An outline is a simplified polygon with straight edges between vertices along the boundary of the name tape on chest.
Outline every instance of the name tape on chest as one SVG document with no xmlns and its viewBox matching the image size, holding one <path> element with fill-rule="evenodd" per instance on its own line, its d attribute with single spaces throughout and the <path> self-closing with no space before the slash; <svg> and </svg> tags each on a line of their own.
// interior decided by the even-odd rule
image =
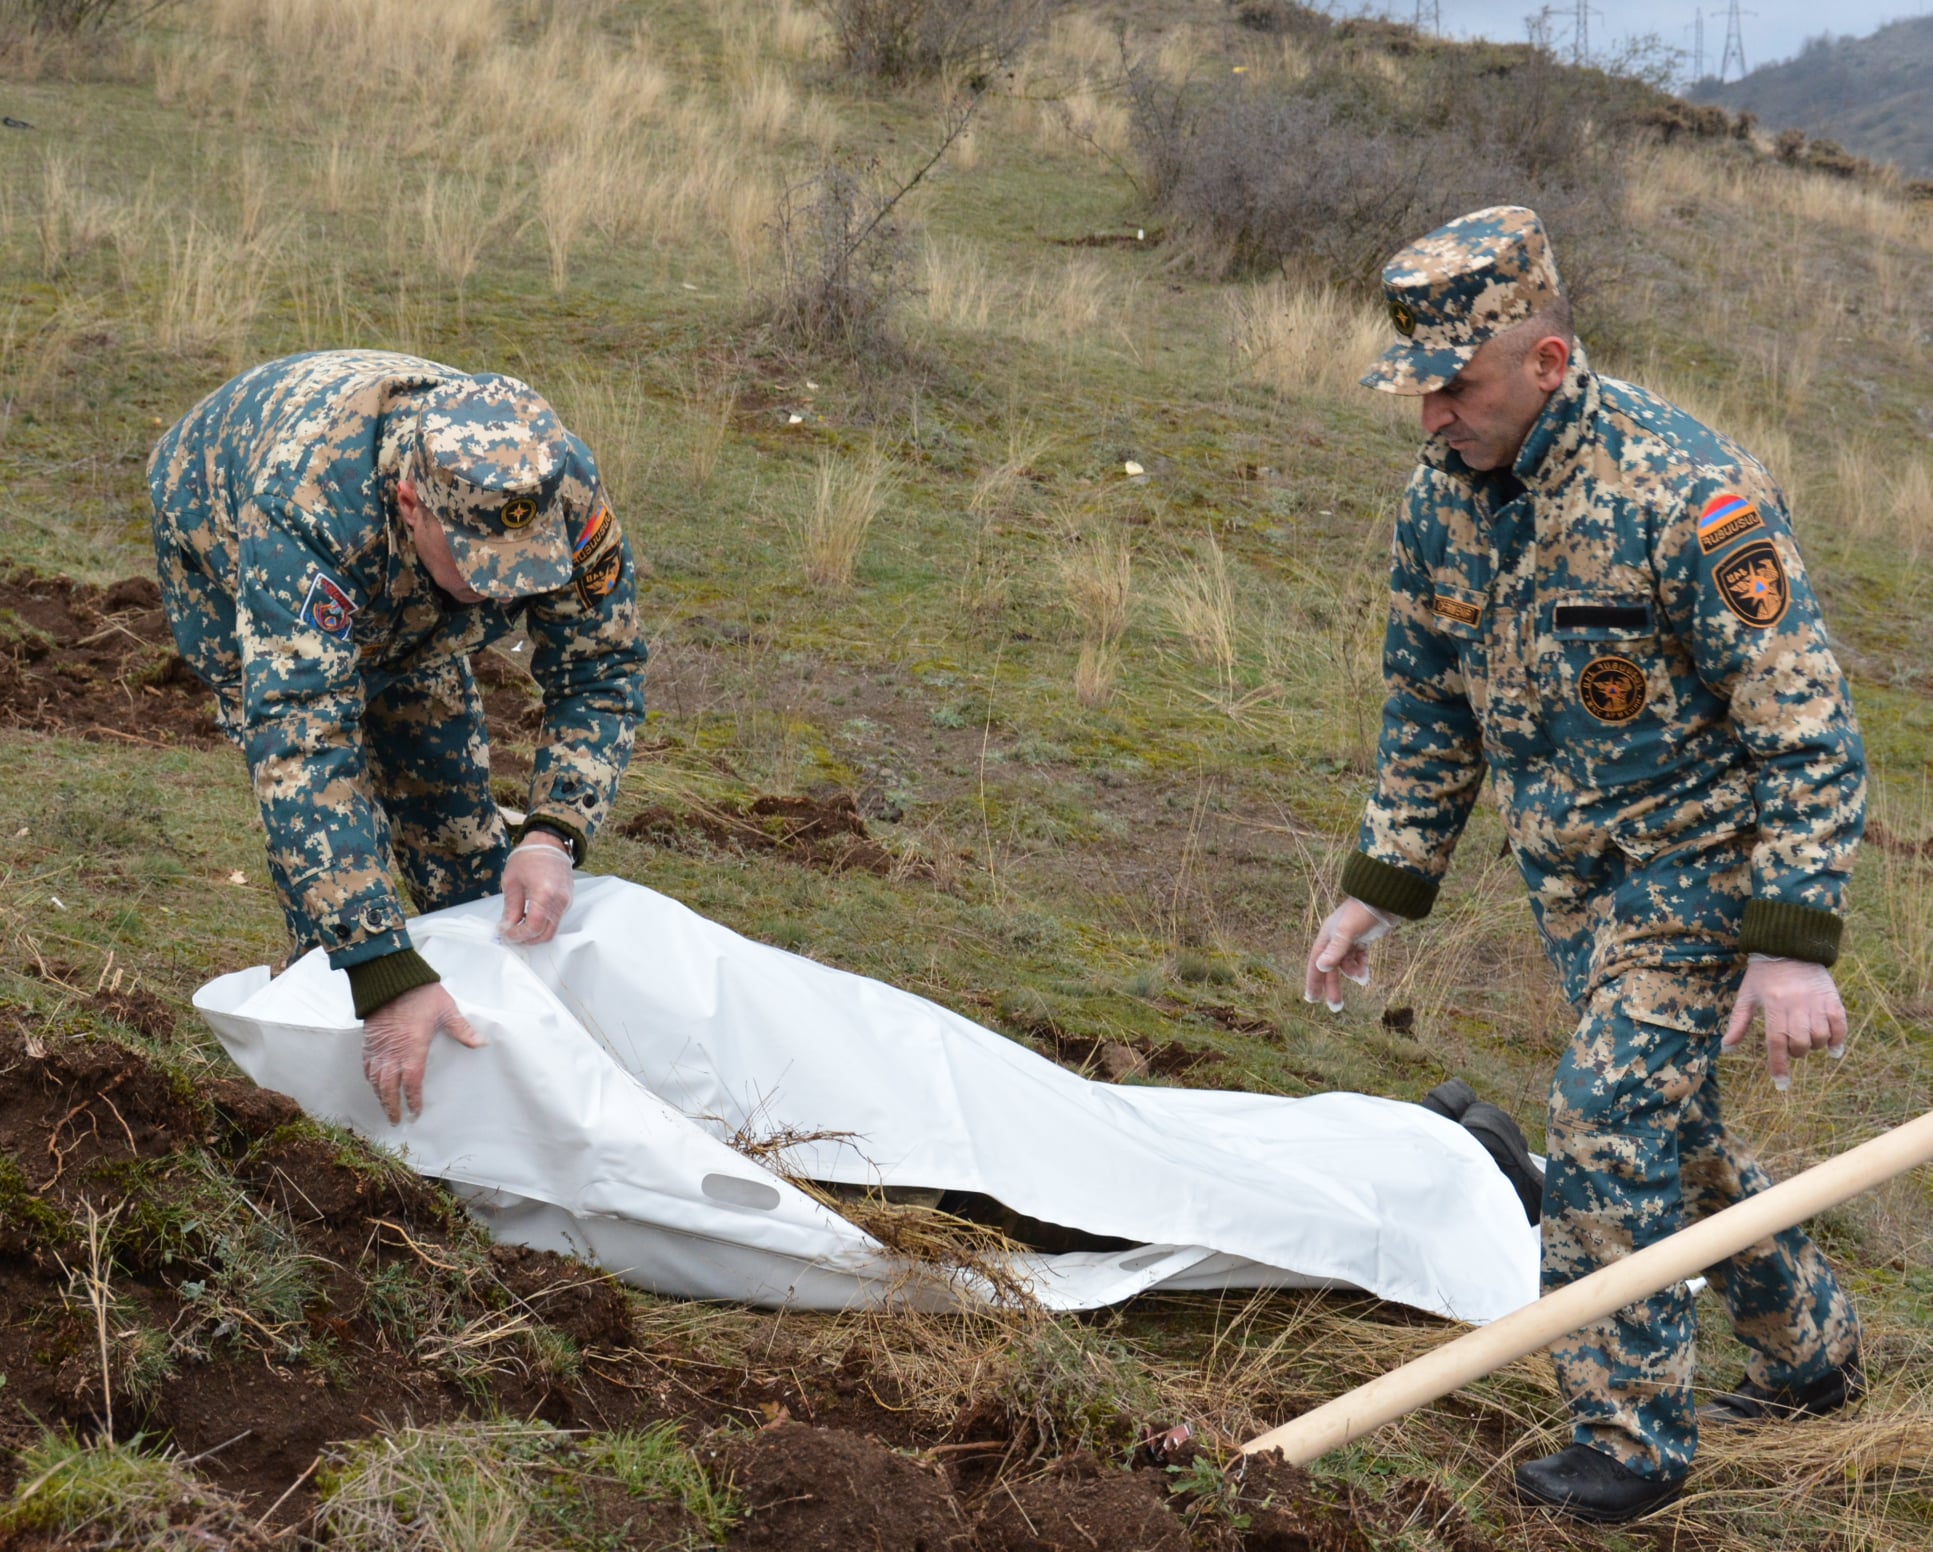
<svg viewBox="0 0 1933 1552">
<path fill-rule="evenodd" d="M 1790 603 L 1790 585 L 1776 546 L 1769 539 L 1751 542 L 1720 561 L 1712 570 L 1720 596 L 1727 609 L 1747 626 L 1766 630 L 1780 623 Z"/>
<path fill-rule="evenodd" d="M 1432 611 L 1438 617 L 1463 625 L 1473 627 L 1479 624 L 1483 613 L 1482 604 L 1438 593 L 1432 597 Z"/>
<path fill-rule="evenodd" d="M 1706 504 L 1697 526 L 1698 541 L 1703 554 L 1711 555 L 1750 533 L 1765 528 L 1765 524 L 1755 505 L 1736 493 L 1722 492 Z"/>
<path fill-rule="evenodd" d="M 319 570 L 313 577 L 298 617 L 303 622 L 336 640 L 347 641 L 350 637 L 353 616 L 358 612 L 356 605 L 341 585 Z"/>
<path fill-rule="evenodd" d="M 600 505 L 598 512 L 573 548 L 573 584 L 581 602 L 588 608 L 595 609 L 617 586 L 622 577 L 623 555 L 621 531 L 608 505 Z"/>
</svg>

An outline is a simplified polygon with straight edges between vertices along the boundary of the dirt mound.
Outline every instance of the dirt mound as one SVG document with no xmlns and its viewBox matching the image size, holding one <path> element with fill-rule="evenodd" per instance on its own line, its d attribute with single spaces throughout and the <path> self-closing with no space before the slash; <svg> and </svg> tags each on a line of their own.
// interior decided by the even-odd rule
<svg viewBox="0 0 1933 1552">
<path fill-rule="evenodd" d="M 852 795 L 843 792 L 821 797 L 764 795 L 741 805 L 704 806 L 680 813 L 661 807 L 648 808 L 618 826 L 618 834 L 671 849 L 691 849 L 693 842 L 739 852 L 772 852 L 825 873 L 864 872 L 884 876 L 897 872 L 920 871 L 873 839 Z"/>
<path fill-rule="evenodd" d="M 102 740 L 209 748 L 222 740 L 213 715 L 213 697 L 177 654 L 154 581 L 134 577 L 103 588 L 11 569 L 0 572 L 0 725 Z"/>
<path fill-rule="evenodd" d="M 1090 1454 L 1055 1462 L 1045 1474 L 1026 1482 L 1001 1484 L 988 1498 L 976 1533 L 982 1552 L 1089 1552 L 1098 1547 L 1117 1552 L 1187 1552 L 1190 1542 L 1184 1523 L 1169 1508 L 1165 1477 L 1151 1471 L 1127 1473 L 1106 1469 Z"/>
<path fill-rule="evenodd" d="M 964 1552 L 973 1545 L 971 1534 L 943 1478 L 935 1470 L 893 1452 L 875 1440 L 842 1430 L 813 1428 L 797 1422 L 782 1422 L 726 1447 L 719 1456 L 739 1487 L 746 1515 L 727 1543 L 730 1548 L 777 1549 L 793 1552 Z"/>
<path fill-rule="evenodd" d="M 42 1425 L 97 1432 L 112 1409 L 115 1436 L 166 1435 L 217 1486 L 255 1501 L 257 1514 L 308 1473 L 322 1447 L 407 1418 L 421 1424 L 478 1412 L 540 1417 L 562 1426 L 620 1427 L 660 1413 L 636 1377 L 609 1379 L 593 1360 L 630 1344 L 630 1303 L 597 1273 L 548 1253 L 486 1245 L 448 1197 L 407 1169 L 306 1121 L 291 1101 L 242 1081 L 173 1071 L 107 1038 L 64 1036 L 13 1017 L 0 1024 L 0 1374 L 0 1440 L 16 1449 Z M 104 1289 L 113 1313 L 106 1379 L 88 1288 Z M 284 1520 L 306 1510 L 306 1489 L 289 1499 Z M 9 1452 L 0 1449 L 0 1488 L 13 1475 Z"/>
</svg>

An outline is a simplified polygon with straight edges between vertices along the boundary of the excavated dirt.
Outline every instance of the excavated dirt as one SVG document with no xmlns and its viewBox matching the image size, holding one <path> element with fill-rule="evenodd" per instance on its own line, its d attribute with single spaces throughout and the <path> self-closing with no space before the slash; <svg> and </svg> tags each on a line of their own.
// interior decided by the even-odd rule
<svg viewBox="0 0 1933 1552">
<path fill-rule="evenodd" d="M 940 1472 L 856 1434 L 786 1420 L 721 1449 L 716 1456 L 738 1484 L 747 1513 L 727 1543 L 728 1547 L 789 1552 L 967 1552 L 973 1545 L 972 1533 Z"/>
<path fill-rule="evenodd" d="M 131 578 L 104 588 L 9 569 L 0 573 L 0 725 L 108 741 L 209 747 L 221 742 L 211 696 L 176 652 L 154 581 Z"/>
<path fill-rule="evenodd" d="M 979 1546 L 987 1552 L 1091 1552 L 1095 1548 L 1121 1549 L 1125 1552 L 1187 1552 L 1191 1542 L 1183 1519 L 1171 1511 L 1164 1477 L 1148 1470 L 1128 1473 L 1107 1469 L 1089 1453 L 1053 1463 L 1044 1473 L 1028 1480 L 1000 1484 L 987 1498 L 978 1527 Z"/>
<path fill-rule="evenodd" d="M 179 655 L 153 579 L 128 578 L 103 588 L 8 567 L 0 572 L 0 725 L 100 741 L 207 748 L 225 743 L 215 720 L 213 695 Z M 534 679 L 517 659 L 491 648 L 472 657 L 493 741 L 493 767 L 513 775 L 530 770 L 527 747 L 541 726 L 541 705 Z"/>
</svg>

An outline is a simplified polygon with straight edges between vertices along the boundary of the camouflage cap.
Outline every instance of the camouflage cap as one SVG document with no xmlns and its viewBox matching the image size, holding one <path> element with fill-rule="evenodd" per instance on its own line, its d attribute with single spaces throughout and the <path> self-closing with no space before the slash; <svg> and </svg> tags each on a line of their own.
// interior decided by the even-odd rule
<svg viewBox="0 0 1933 1552">
<path fill-rule="evenodd" d="M 488 598 L 509 601 L 552 591 L 569 584 L 572 568 L 569 537 L 558 495 L 569 453 L 565 430 L 546 401 L 518 378 L 482 376 L 445 381 L 426 392 L 408 473 L 420 499 L 443 526 L 456 567 L 468 585 Z"/>
<path fill-rule="evenodd" d="M 1535 212 L 1520 206 L 1498 206 L 1463 216 L 1399 251 L 1385 266 L 1382 278 L 1389 314 L 1400 337 L 1361 380 L 1364 386 L 1398 394 L 1421 395 L 1440 390 L 1464 368 L 1487 340 L 1553 304 L 1561 294 L 1561 283 L 1542 224 Z"/>
</svg>

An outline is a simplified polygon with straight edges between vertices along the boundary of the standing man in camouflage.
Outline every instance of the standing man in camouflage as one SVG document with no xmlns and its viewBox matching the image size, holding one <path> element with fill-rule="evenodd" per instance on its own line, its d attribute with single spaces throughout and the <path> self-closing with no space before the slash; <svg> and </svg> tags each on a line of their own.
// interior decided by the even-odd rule
<svg viewBox="0 0 1933 1552">
<path fill-rule="evenodd" d="M 270 868 L 297 951 L 323 946 L 333 967 L 346 971 L 364 1031 L 364 1069 L 393 1122 L 421 1109 L 424 1062 L 438 1029 L 469 1046 L 479 1042 L 434 971 L 413 949 L 390 873 L 392 852 L 419 911 L 502 892 L 505 940 L 534 945 L 552 937 L 571 898 L 573 870 L 609 808 L 642 712 L 643 648 L 638 636 L 631 557 L 586 448 L 523 382 L 391 353 L 325 351 L 267 362 L 216 390 L 162 437 L 148 464 L 162 600 L 183 657 L 216 692 L 219 723 L 245 753 L 265 825 Z M 524 822 L 511 834 L 490 792 L 487 731 L 470 655 L 522 624 L 545 709 Z"/>
<path fill-rule="evenodd" d="M 1341 881 L 1347 898 L 1324 923 L 1308 958 L 1306 994 L 1340 1010 L 1343 979 L 1367 982 L 1367 944 L 1404 920 L 1426 916 L 1488 769 L 1545 946 L 1580 1020 L 1552 1081 L 1543 1218 L 1543 1286 L 1555 1289 L 1765 1187 L 1769 1179 L 1722 1125 L 1715 1060 L 1762 1013 L 1772 1081 L 1785 1088 L 1793 1055 L 1843 1051 L 1847 1021 L 1830 973 L 1863 812 L 1864 754 L 1852 710 L 1773 480 L 1749 454 L 1649 392 L 1594 374 L 1577 342 L 1544 231 L 1533 211 L 1503 206 L 1461 218 L 1395 255 L 1382 277 L 1398 340 L 1363 382 L 1420 399 L 1426 442 L 1396 529 L 1377 786 Z M 1575 1442 L 1515 1474 L 1522 1496 L 1593 1522 L 1630 1520 L 1675 1495 L 1692 1461 L 1699 1426 L 1832 1411 L 1860 1390 L 1858 1322 L 1819 1251 L 1796 1229 L 1742 1253 L 1712 1273 L 1750 1358 L 1743 1382 L 1693 1413 L 1693 1299 L 1680 1285 L 1568 1339 L 1553 1352 Z"/>
</svg>

